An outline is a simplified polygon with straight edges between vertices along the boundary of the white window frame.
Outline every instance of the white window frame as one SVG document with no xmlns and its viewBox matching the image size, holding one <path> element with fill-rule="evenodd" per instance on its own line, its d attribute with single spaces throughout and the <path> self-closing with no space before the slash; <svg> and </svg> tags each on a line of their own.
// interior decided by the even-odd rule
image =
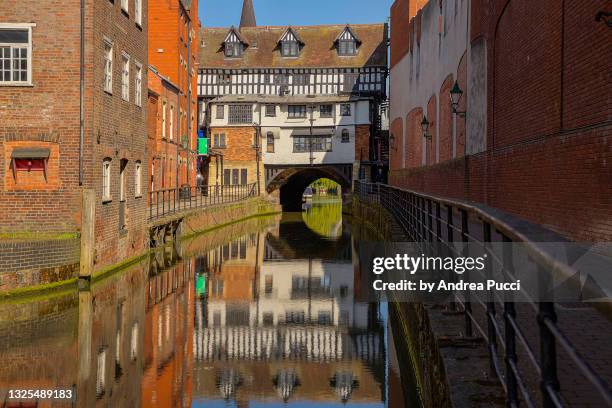
<svg viewBox="0 0 612 408">
<path fill-rule="evenodd" d="M 111 178 L 112 160 L 108 158 L 103 160 L 102 173 L 102 201 L 107 202 L 112 200 L 111 191 Z"/>
<path fill-rule="evenodd" d="M 121 9 L 128 14 L 129 14 L 129 0 L 121 0 Z"/>
<path fill-rule="evenodd" d="M 137 61 L 135 61 L 136 70 L 135 77 L 135 102 L 136 106 L 141 107 L 142 107 L 142 79 L 143 73 L 142 64 Z"/>
<path fill-rule="evenodd" d="M 137 25 L 142 26 L 142 0 L 135 0 L 134 4 L 135 6 L 135 21 Z"/>
<path fill-rule="evenodd" d="M 121 78 L 122 90 L 121 94 L 124 101 L 129 101 L 130 99 L 130 55 L 124 52 L 122 54 L 122 74 Z"/>
<path fill-rule="evenodd" d="M 27 52 L 26 56 L 27 60 L 27 77 L 26 81 L 5 81 L 0 81 L 0 86 L 33 86 L 32 75 L 32 28 L 37 26 L 35 23 L 0 23 L 0 29 L 19 30 L 27 29 L 28 33 Z M 0 47 L 4 46 L 5 47 L 9 45 L 11 54 L 11 67 L 12 65 L 12 54 L 14 43 L 0 43 Z M 17 48 L 23 48 L 22 44 Z M 11 75 L 12 77 L 12 70 Z"/>
<path fill-rule="evenodd" d="M 103 87 L 105 92 L 112 94 L 113 92 L 113 67 L 114 51 L 113 42 L 109 39 L 105 37 L 104 40 L 104 74 Z"/>
<path fill-rule="evenodd" d="M 165 139 L 166 137 L 166 119 L 167 107 L 167 103 L 164 99 L 164 101 L 162 101 L 162 139 Z"/>
<path fill-rule="evenodd" d="M 174 138 L 174 107 L 171 103 L 170 108 L 170 122 L 169 120 L 170 133 L 169 140 L 173 140 Z"/>
<path fill-rule="evenodd" d="M 135 197 L 138 198 L 142 197 L 142 165 L 141 161 L 136 161 L 135 166 Z"/>
</svg>

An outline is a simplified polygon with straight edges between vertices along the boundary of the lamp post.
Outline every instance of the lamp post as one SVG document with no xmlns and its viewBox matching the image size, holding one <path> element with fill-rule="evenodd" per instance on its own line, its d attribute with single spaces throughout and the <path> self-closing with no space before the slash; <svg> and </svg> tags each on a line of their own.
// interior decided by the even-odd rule
<svg viewBox="0 0 612 408">
<path fill-rule="evenodd" d="M 450 96 L 453 114 L 457 115 L 461 117 L 465 118 L 466 114 L 466 111 L 458 111 L 458 106 L 463 94 L 463 92 L 459 86 L 457 81 L 455 81 L 454 85 L 450 92 Z"/>
<path fill-rule="evenodd" d="M 430 124 L 426 116 L 423 116 L 423 118 L 421 122 L 421 126 L 422 132 L 424 138 L 429 140 L 432 137 L 431 134 L 428 134 L 428 129 Z"/>
</svg>

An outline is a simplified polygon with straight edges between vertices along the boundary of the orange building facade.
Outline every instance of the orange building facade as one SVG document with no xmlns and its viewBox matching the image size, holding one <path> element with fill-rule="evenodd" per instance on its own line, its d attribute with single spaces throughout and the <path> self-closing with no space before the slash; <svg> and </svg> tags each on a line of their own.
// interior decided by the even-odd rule
<svg viewBox="0 0 612 408">
<path fill-rule="evenodd" d="M 186 185 L 196 185 L 197 153 L 197 93 L 196 89 L 199 55 L 199 48 L 197 39 L 200 28 L 197 0 L 151 0 L 149 4 L 149 22 L 152 29 L 149 33 L 149 57 L 150 69 L 156 72 L 158 78 L 151 74 L 148 87 L 154 89 L 153 95 L 159 89 L 164 90 L 169 83 L 177 90 L 176 104 L 172 104 L 163 97 L 157 100 L 157 111 L 155 131 L 161 134 L 149 135 L 149 146 L 155 149 L 149 152 L 149 158 L 158 158 L 157 163 L 151 160 L 151 183 L 155 190 L 174 188 Z M 164 141 L 160 143 L 152 143 L 150 139 Z M 166 138 L 162 131 L 166 127 Z M 154 127 L 149 124 L 150 133 Z M 155 83 L 161 79 L 162 84 Z M 164 100 L 167 106 L 164 111 Z M 166 163 L 162 158 L 166 155 Z"/>
</svg>

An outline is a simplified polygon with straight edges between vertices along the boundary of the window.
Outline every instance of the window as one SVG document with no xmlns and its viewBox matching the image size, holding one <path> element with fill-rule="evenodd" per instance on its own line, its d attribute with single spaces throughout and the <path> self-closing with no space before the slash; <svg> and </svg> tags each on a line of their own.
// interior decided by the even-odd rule
<svg viewBox="0 0 612 408">
<path fill-rule="evenodd" d="M 229 58 L 236 58 L 241 57 L 242 54 L 244 50 L 244 45 L 240 42 L 226 42 L 225 45 L 225 56 Z"/>
<path fill-rule="evenodd" d="M 243 185 L 247 185 L 248 179 L 248 170 L 246 169 L 241 169 L 240 172 L 240 184 Z"/>
<path fill-rule="evenodd" d="M 170 117 L 169 122 L 170 136 L 170 140 L 173 140 L 174 138 L 174 107 L 172 104 L 170 107 Z"/>
<path fill-rule="evenodd" d="M 135 162 L 135 197 L 138 197 L 137 198 L 142 196 L 142 166 L 140 161 Z"/>
<path fill-rule="evenodd" d="M 120 162 L 119 186 L 120 189 L 119 194 L 119 198 L 120 202 L 122 202 L 126 200 L 125 187 L 125 175 L 128 161 L 126 159 L 122 159 Z"/>
<path fill-rule="evenodd" d="M 287 74 L 275 74 L 274 77 L 274 84 L 279 85 L 288 85 L 289 83 L 289 75 Z"/>
<path fill-rule="evenodd" d="M 294 137 L 294 147 L 293 151 L 296 153 L 313 152 L 332 152 L 332 145 L 331 136 L 323 137 L 315 137 L 305 136 L 303 137 Z"/>
<path fill-rule="evenodd" d="M 231 84 L 231 75 L 229 74 L 217 74 L 217 83 L 221 85 L 227 85 Z"/>
<path fill-rule="evenodd" d="M 341 135 L 341 142 L 344 143 L 349 143 L 350 141 L 350 135 L 348 129 L 343 129 Z"/>
<path fill-rule="evenodd" d="M 229 124 L 250 124 L 253 122 L 252 117 L 252 105 L 229 105 Z"/>
<path fill-rule="evenodd" d="M 232 185 L 238 185 L 239 183 L 239 170 L 237 169 L 232 169 Z"/>
<path fill-rule="evenodd" d="M 265 277 L 264 290 L 265 294 L 269 295 L 272 294 L 273 288 L 273 276 L 271 275 L 266 275 Z"/>
<path fill-rule="evenodd" d="M 135 0 L 135 21 L 140 27 L 142 24 L 142 0 Z"/>
<path fill-rule="evenodd" d="M 344 73 L 343 91 L 346 92 L 352 92 L 354 91 L 358 81 L 359 75 L 358 73 L 346 73 L 345 75 Z"/>
<path fill-rule="evenodd" d="M 222 133 L 220 134 L 214 134 L 213 137 L 213 147 L 216 148 L 226 148 L 226 135 Z"/>
<path fill-rule="evenodd" d="M 266 84 L 270 84 L 272 83 L 271 79 L 271 75 L 266 73 L 266 74 L 263 75 L 263 83 Z"/>
<path fill-rule="evenodd" d="M 103 168 L 102 179 L 103 183 L 102 188 L 102 197 L 103 201 L 111 201 L 110 177 L 111 175 L 111 158 L 106 158 L 103 162 Z"/>
<path fill-rule="evenodd" d="M 216 119 L 224 119 L 224 112 L 225 106 L 223 105 L 217 105 L 216 108 Z"/>
<path fill-rule="evenodd" d="M 273 326 L 273 320 L 274 322 L 273 313 L 271 312 L 264 312 L 263 315 L 262 323 L 264 327 L 269 327 Z"/>
<path fill-rule="evenodd" d="M 333 110 L 333 106 L 331 105 L 321 105 L 320 108 L 320 117 L 325 118 L 331 118 L 332 116 Z"/>
<path fill-rule="evenodd" d="M 142 100 L 141 102 L 142 96 L 142 65 L 136 62 L 135 88 L 135 104 L 140 107 L 142 106 Z"/>
<path fill-rule="evenodd" d="M 274 153 L 274 146 L 275 142 L 274 141 L 274 136 L 272 132 L 268 132 L 267 134 L 266 141 L 266 152 L 269 153 Z"/>
<path fill-rule="evenodd" d="M 166 101 L 163 101 L 162 104 L 162 138 L 165 139 L 166 137 L 166 117 L 167 105 Z"/>
<path fill-rule="evenodd" d="M 130 61 L 130 56 L 124 53 L 122 56 L 122 100 L 129 101 L 129 81 Z"/>
<path fill-rule="evenodd" d="M 295 74 L 293 78 L 294 78 L 293 84 L 296 85 L 309 85 L 310 83 L 310 74 Z"/>
<path fill-rule="evenodd" d="M 130 352 L 130 357 L 132 361 L 136 360 L 138 352 L 138 322 L 135 322 L 132 327 L 130 345 L 131 343 Z"/>
<path fill-rule="evenodd" d="M 104 48 L 104 59 L 105 63 L 104 68 L 104 91 L 112 94 L 112 85 L 113 63 L 113 47 L 112 43 L 105 41 Z"/>
<path fill-rule="evenodd" d="M 3 24 L 0 24 L 0 85 L 21 84 L 31 84 L 31 25 L 26 25 L 22 27 L 12 28 L 1 28 Z"/>
<path fill-rule="evenodd" d="M 230 185 L 231 183 L 231 170 L 229 169 L 224 169 L 223 178 L 223 184 L 226 185 Z M 229 254 L 228 252 L 228 256 L 229 258 Z M 228 249 L 229 251 L 229 248 Z"/>
<path fill-rule="evenodd" d="M 306 118 L 306 105 L 289 105 L 288 108 L 288 117 L 291 118 Z"/>
<path fill-rule="evenodd" d="M 121 0 L 121 9 L 126 13 L 130 12 L 129 11 L 129 0 Z"/>
<path fill-rule="evenodd" d="M 340 116 L 351 116 L 351 104 L 341 104 L 340 107 Z"/>
<path fill-rule="evenodd" d="M 281 55 L 284 57 L 296 57 L 298 56 L 300 47 L 298 42 L 294 40 L 289 40 L 285 41 L 281 41 Z"/>
<path fill-rule="evenodd" d="M 267 106 L 266 104 L 265 115 L 267 117 L 275 117 L 276 115 L 276 105 L 274 105 L 268 104 Z"/>
<path fill-rule="evenodd" d="M 100 397 L 104 394 L 105 390 L 105 378 L 106 368 L 105 370 L 106 362 L 106 349 L 102 349 L 98 353 L 97 360 L 97 364 L 96 387 L 96 397 Z"/>
<path fill-rule="evenodd" d="M 341 39 L 338 43 L 338 54 L 341 56 L 351 56 L 356 54 L 356 44 L 355 40 L 351 39 Z"/>
</svg>

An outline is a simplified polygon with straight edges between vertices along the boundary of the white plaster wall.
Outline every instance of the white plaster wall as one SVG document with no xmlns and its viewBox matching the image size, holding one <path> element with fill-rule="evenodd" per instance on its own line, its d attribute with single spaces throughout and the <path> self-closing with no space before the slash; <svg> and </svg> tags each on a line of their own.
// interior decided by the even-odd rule
<svg viewBox="0 0 612 408">
<path fill-rule="evenodd" d="M 467 35 L 469 12 L 469 0 L 448 0 L 443 2 L 443 23 L 439 30 L 439 22 L 440 10 L 438 1 L 430 0 L 422 10 L 420 48 L 415 41 L 413 53 L 408 52 L 390 71 L 390 124 L 397 118 L 402 118 L 404 135 L 395 135 L 397 150 L 393 150 L 391 154 L 402 154 L 402 167 L 406 167 L 406 160 L 404 156 L 406 139 L 406 116 L 414 108 L 421 107 L 426 115 L 428 101 L 435 93 L 438 104 L 437 115 L 434 119 L 436 128 L 436 137 L 439 137 L 439 104 L 441 100 L 447 102 L 450 95 L 439 95 L 440 88 L 450 73 L 455 81 L 460 60 L 466 50 L 468 42 Z M 436 158 L 440 157 L 437 151 Z M 431 123 L 433 118 L 428 118 Z M 426 156 L 422 154 L 424 161 Z"/>
</svg>

